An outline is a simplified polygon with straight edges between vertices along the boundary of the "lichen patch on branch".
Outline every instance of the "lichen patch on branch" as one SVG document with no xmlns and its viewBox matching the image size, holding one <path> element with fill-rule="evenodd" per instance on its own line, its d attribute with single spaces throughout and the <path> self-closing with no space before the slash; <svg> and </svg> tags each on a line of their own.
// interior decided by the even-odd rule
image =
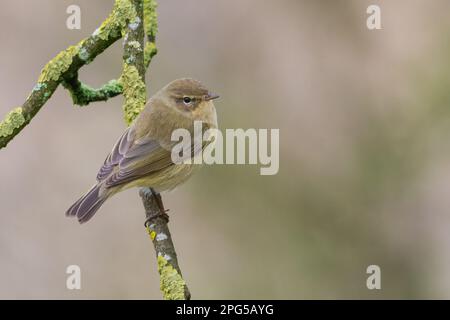
<svg viewBox="0 0 450 320">
<path fill-rule="evenodd" d="M 146 100 L 146 88 L 144 83 L 141 78 L 137 69 L 135 66 L 124 63 L 123 66 L 123 72 L 120 81 L 123 86 L 123 93 L 125 100 L 123 108 L 124 112 L 124 117 L 127 125 L 130 125 L 134 119 L 138 116 L 145 106 Z"/>
<path fill-rule="evenodd" d="M 14 109 L 6 115 L 5 119 L 1 122 L 0 123 L 0 137 L 6 137 L 12 134 L 14 130 L 19 128 L 24 124 L 26 120 L 23 114 L 23 111 L 21 107 L 19 107 Z"/>
<path fill-rule="evenodd" d="M 119 35 L 118 32 L 124 32 L 129 21 L 135 21 L 136 15 L 135 9 L 130 0 L 116 0 L 113 10 L 111 14 L 93 34 L 93 36 L 98 37 L 103 40 L 107 40 L 111 37 L 115 37 Z"/>
<path fill-rule="evenodd" d="M 90 55 L 86 48 L 82 47 L 83 48 L 80 48 L 78 55 L 80 59 L 87 63 L 88 65 L 90 61 Z"/>
<path fill-rule="evenodd" d="M 128 26 L 131 30 L 136 31 L 139 26 L 141 22 L 141 19 L 139 17 L 135 17 L 134 21 L 130 22 Z"/>
<path fill-rule="evenodd" d="M 156 7 L 157 9 L 157 4 L 155 0 L 144 0 L 144 29 L 145 33 L 150 40 L 150 41 L 154 41 L 157 31 L 158 31 L 157 14 Z"/>
<path fill-rule="evenodd" d="M 50 81 L 56 81 L 60 80 L 61 75 L 68 70 L 72 63 L 74 56 L 78 54 L 79 50 L 79 45 L 75 46 L 71 46 L 65 50 L 60 52 L 55 58 L 48 62 L 41 72 L 41 74 L 38 80 L 39 83 L 44 83 Z"/>
<path fill-rule="evenodd" d="M 36 92 L 46 88 L 47 85 L 44 83 L 37 83 L 32 90 L 32 92 Z"/>
<path fill-rule="evenodd" d="M 157 53 L 157 48 L 155 43 L 153 42 L 148 42 L 145 44 L 144 53 L 144 64 L 147 69 L 152 59 Z"/>
<path fill-rule="evenodd" d="M 0 148 L 5 147 L 31 120 L 52 95 L 61 83 L 69 91 L 75 104 L 86 105 L 95 101 L 103 101 L 123 93 L 125 100 L 124 106 L 125 120 L 129 126 L 145 107 L 146 101 L 145 71 L 157 51 L 155 43 L 155 37 L 158 29 L 156 9 L 157 5 L 155 0 L 115 0 L 114 8 L 109 16 L 93 34 L 76 45 L 72 46 L 61 52 L 43 68 L 37 83 L 22 106 L 11 111 L 0 124 Z M 191 295 L 182 276 L 166 219 L 156 216 L 155 221 L 147 227 L 158 257 L 158 270 L 160 274 L 160 285 L 165 299 L 170 300 L 190 299 Z M 123 72 L 119 80 L 112 80 L 96 90 L 82 83 L 78 78 L 79 69 L 94 59 L 122 36 L 124 36 Z M 163 214 L 156 200 L 160 196 L 144 188 L 141 194 L 146 212 L 146 217 L 154 216 L 155 211 Z"/>
<path fill-rule="evenodd" d="M 158 270 L 160 274 L 160 288 L 163 294 L 165 300 L 185 300 L 185 294 L 184 290 L 186 284 L 184 280 L 174 267 L 168 262 L 166 258 L 161 255 L 159 255 L 157 259 L 158 261 Z"/>
</svg>

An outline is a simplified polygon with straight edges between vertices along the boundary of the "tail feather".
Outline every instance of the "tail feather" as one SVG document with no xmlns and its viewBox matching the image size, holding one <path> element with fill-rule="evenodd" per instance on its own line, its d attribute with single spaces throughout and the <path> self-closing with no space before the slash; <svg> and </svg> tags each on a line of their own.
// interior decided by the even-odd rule
<svg viewBox="0 0 450 320">
<path fill-rule="evenodd" d="M 97 184 L 91 188 L 88 192 L 73 204 L 66 212 L 66 216 L 77 216 L 79 223 L 84 223 L 91 219 L 96 212 L 107 199 L 108 195 L 104 194 L 100 194 L 100 190 L 101 184 Z"/>
</svg>

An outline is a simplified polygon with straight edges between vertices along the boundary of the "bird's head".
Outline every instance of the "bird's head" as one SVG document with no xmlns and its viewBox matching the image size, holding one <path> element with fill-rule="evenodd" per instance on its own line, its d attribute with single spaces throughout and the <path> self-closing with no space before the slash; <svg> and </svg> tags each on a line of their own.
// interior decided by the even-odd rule
<svg viewBox="0 0 450 320">
<path fill-rule="evenodd" d="M 183 78 L 172 81 L 163 89 L 165 97 L 169 99 L 170 105 L 175 106 L 176 108 L 184 113 L 191 113 L 195 114 L 209 107 L 213 106 L 212 101 L 220 96 L 211 92 L 200 82 L 196 80 L 188 78 Z"/>
</svg>

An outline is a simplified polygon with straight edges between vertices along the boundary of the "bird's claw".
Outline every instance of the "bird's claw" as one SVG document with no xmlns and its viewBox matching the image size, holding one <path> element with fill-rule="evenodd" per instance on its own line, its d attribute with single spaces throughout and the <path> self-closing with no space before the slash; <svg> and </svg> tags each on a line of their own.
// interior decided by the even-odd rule
<svg viewBox="0 0 450 320">
<path fill-rule="evenodd" d="M 163 219 L 167 222 L 169 221 L 169 217 L 167 213 L 170 210 L 168 209 L 163 212 L 159 211 L 158 213 L 150 215 L 148 215 L 144 223 L 145 228 L 149 228 L 152 222 L 153 221 L 157 218 L 161 217 Z"/>
</svg>

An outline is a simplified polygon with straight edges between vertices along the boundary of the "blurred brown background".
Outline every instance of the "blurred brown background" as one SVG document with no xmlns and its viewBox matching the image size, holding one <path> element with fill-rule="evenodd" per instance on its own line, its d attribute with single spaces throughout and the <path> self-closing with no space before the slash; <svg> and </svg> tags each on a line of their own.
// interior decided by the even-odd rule
<svg viewBox="0 0 450 320">
<path fill-rule="evenodd" d="M 147 73 L 150 95 L 176 77 L 190 76 L 201 80 L 223 97 L 216 103 L 221 128 L 280 128 L 280 172 L 274 176 L 260 176 L 258 166 L 206 166 L 185 185 L 164 196 L 166 206 L 171 210 L 171 228 L 183 272 L 195 299 L 244 298 L 450 298 L 450 53 L 450 2 L 445 0 L 348 1 L 168 0 L 159 2 L 158 54 Z M 161 299 L 153 248 L 143 226 L 144 212 L 137 190 L 129 190 L 109 200 L 90 223 L 81 226 L 63 213 L 94 181 L 97 170 L 124 127 L 120 98 L 82 108 L 72 106 L 68 93 L 60 88 L 27 128 L 0 153 L 0 298 L 115 298 Z M 1 116 L 22 103 L 35 84 L 41 68 L 60 51 L 93 32 L 111 10 L 114 1 L 3 0 L 0 12 L 0 64 Z M 95 87 L 121 74 L 121 42 L 117 44 L 80 72 L 83 80 Z M 369 31 L 366 27 L 366 7 L 371 4 L 381 4 L 383 30 Z M 72 263 L 82 268 L 82 291 L 67 291 L 65 269 Z M 366 289 L 366 267 L 374 263 L 382 267 L 382 291 Z M 82 30 L 66 29 L 66 8 L 75 3 L 82 9 Z"/>
</svg>

